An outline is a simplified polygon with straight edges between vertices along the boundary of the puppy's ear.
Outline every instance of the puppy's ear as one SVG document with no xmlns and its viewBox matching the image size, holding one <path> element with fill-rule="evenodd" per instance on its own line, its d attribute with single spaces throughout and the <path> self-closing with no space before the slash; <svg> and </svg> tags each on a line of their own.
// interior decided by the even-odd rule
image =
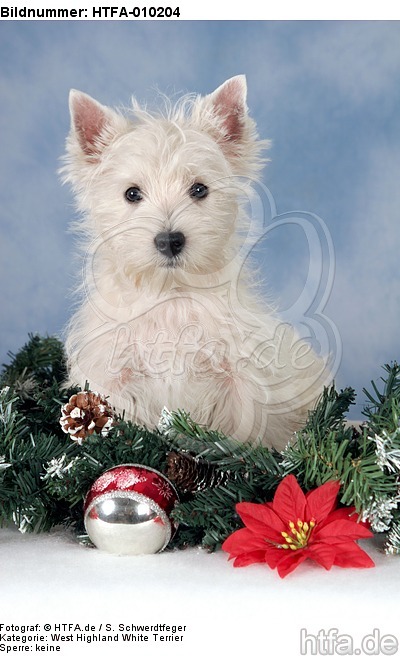
<svg viewBox="0 0 400 656">
<path fill-rule="evenodd" d="M 247 87 L 245 75 L 239 75 L 228 80 L 215 90 L 213 93 L 206 97 L 206 101 L 210 109 L 212 115 L 217 118 L 222 139 L 229 144 L 240 143 L 244 136 L 245 131 L 246 119 L 248 112 L 246 101 L 247 93 Z"/>
<path fill-rule="evenodd" d="M 240 175 L 253 176 L 262 166 L 265 161 L 259 156 L 262 150 L 269 147 L 269 141 L 259 141 L 255 123 L 249 115 L 246 101 L 247 91 L 246 76 L 240 75 L 229 79 L 225 82 L 212 93 L 198 100 L 194 107 L 192 118 L 200 129 L 209 133 L 217 142 L 230 162 L 234 172 Z"/>
<path fill-rule="evenodd" d="M 123 128 L 124 119 L 111 109 L 102 105 L 85 93 L 71 89 L 69 99 L 69 103 L 71 118 L 71 131 L 70 138 L 76 141 L 79 146 L 82 153 L 88 161 L 96 161 L 105 147 L 119 131 Z"/>
</svg>

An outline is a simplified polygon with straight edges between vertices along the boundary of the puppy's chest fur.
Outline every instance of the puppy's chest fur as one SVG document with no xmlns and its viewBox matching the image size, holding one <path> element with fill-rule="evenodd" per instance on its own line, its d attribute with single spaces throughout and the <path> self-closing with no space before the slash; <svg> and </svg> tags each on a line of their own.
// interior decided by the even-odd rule
<svg viewBox="0 0 400 656">
<path fill-rule="evenodd" d="M 98 335 L 98 350 L 91 339 L 90 351 L 96 350 L 100 353 L 106 348 L 109 365 L 105 370 L 105 375 L 122 379 L 126 383 L 131 379 L 144 378 L 174 382 L 193 380 L 194 385 L 197 379 L 223 378 L 232 375 L 246 361 L 258 355 L 254 352 L 257 341 L 265 344 L 268 331 L 264 323 L 262 333 L 255 316 L 243 317 L 243 309 L 239 321 L 227 293 L 211 295 L 178 290 L 171 293 L 156 297 L 147 296 L 129 308 L 115 309 L 113 322 L 109 320 L 103 325 L 102 317 L 88 307 L 85 313 L 85 327 L 90 323 L 92 329 L 87 331 L 88 335 Z"/>
</svg>

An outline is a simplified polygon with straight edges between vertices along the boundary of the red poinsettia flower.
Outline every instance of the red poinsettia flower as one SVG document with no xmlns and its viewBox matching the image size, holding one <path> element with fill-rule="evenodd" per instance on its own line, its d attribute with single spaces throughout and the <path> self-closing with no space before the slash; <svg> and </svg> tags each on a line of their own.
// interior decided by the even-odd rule
<svg viewBox="0 0 400 656">
<path fill-rule="evenodd" d="M 330 481 L 304 495 L 294 475 L 288 475 L 279 484 L 272 502 L 261 504 L 245 502 L 236 504 L 236 509 L 246 527 L 238 530 L 226 539 L 221 548 L 234 559 L 234 566 L 239 567 L 258 562 L 265 562 L 272 568 L 276 567 L 280 577 L 284 577 L 291 572 L 302 562 L 307 559 L 313 560 L 328 570 L 333 566 L 366 568 L 374 566 L 373 560 L 355 543 L 356 539 L 373 537 L 372 533 L 363 522 L 357 522 L 358 518 L 353 507 L 335 509 L 340 485 L 340 481 Z"/>
</svg>

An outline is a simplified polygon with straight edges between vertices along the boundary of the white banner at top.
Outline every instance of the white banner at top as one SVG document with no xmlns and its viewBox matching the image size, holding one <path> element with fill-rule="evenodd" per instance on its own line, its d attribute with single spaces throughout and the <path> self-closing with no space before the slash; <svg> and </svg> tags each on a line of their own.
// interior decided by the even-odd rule
<svg viewBox="0 0 400 656">
<path fill-rule="evenodd" d="M 308 20 L 400 20 L 400 4 L 391 0 L 359 2 L 359 0 L 338 0 L 327 2 L 312 0 L 284 0 L 280 2 L 264 2 L 257 0 L 213 2 L 209 0 L 197 2 L 190 0 L 163 0 L 159 2 L 144 2 L 137 0 L 127 0 L 123 2 L 112 0 L 100 0 L 92 2 L 85 0 L 28 0 L 21 2 L 1 0 L 0 13 L 0 20 L 40 20 L 119 21 L 214 21 Z"/>
</svg>

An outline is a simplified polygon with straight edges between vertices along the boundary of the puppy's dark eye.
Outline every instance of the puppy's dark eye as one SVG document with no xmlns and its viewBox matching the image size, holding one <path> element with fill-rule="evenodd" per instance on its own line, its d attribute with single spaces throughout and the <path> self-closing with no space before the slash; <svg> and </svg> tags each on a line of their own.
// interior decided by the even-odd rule
<svg viewBox="0 0 400 656">
<path fill-rule="evenodd" d="M 137 202 L 141 200 L 143 198 L 141 190 L 137 187 L 129 187 L 125 193 L 125 198 L 130 202 Z"/>
<path fill-rule="evenodd" d="M 202 199 L 204 198 L 209 194 L 208 187 L 202 183 L 198 182 L 196 182 L 190 187 L 189 191 L 189 195 L 193 198 L 198 199 Z"/>
</svg>

